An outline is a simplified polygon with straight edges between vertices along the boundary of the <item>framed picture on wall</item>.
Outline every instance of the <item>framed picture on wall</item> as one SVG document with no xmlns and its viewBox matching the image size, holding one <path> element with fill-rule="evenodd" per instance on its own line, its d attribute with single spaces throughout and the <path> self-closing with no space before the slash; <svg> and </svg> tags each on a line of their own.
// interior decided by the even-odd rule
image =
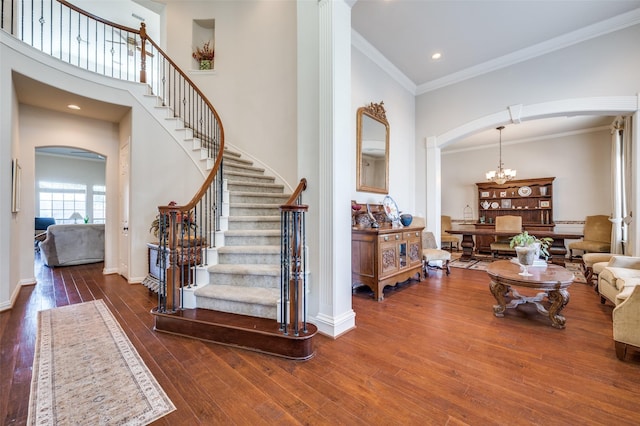
<svg viewBox="0 0 640 426">
<path fill-rule="evenodd" d="M 21 168 L 19 164 L 17 159 L 13 159 L 12 162 L 12 212 L 16 213 L 20 211 L 20 207 L 21 177 Z"/>
<path fill-rule="evenodd" d="M 485 191 L 481 192 L 481 198 L 488 198 L 490 196 L 488 191 Z"/>
<path fill-rule="evenodd" d="M 541 200 L 540 203 L 540 207 L 543 208 L 549 208 L 550 206 L 550 201 L 545 200 Z"/>
<path fill-rule="evenodd" d="M 507 191 L 500 191 L 500 197 L 503 198 L 507 196 Z"/>
<path fill-rule="evenodd" d="M 501 202 L 501 208 L 505 209 L 509 209 L 512 207 L 511 200 L 512 199 L 502 199 Z"/>
</svg>

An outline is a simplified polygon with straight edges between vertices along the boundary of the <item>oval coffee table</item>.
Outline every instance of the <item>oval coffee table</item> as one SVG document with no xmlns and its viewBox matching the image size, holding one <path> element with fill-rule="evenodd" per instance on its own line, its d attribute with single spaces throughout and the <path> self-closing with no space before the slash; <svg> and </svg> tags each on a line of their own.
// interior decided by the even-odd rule
<svg viewBox="0 0 640 426">
<path fill-rule="evenodd" d="M 534 303 L 539 313 L 548 315 L 554 328 L 565 328 L 565 318 L 558 313 L 569 303 L 569 293 L 567 289 L 575 279 L 573 273 L 561 266 L 550 264 L 545 267 L 528 267 L 531 276 L 520 276 L 521 268 L 519 264 L 506 260 L 500 260 L 491 263 L 487 268 L 487 272 L 491 280 L 490 289 L 498 304 L 493 306 L 495 317 L 503 317 L 506 308 L 514 308 L 523 303 Z M 529 289 L 541 291 L 534 296 L 522 296 L 514 287 Z M 543 304 L 545 297 L 550 305 L 547 309 Z M 509 304 L 506 303 L 505 297 L 509 297 Z"/>
</svg>

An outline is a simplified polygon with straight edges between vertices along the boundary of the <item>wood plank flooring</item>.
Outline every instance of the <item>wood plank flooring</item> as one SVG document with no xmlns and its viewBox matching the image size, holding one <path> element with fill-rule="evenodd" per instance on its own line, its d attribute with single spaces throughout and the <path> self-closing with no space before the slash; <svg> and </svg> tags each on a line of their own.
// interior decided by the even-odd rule
<svg viewBox="0 0 640 426">
<path fill-rule="evenodd" d="M 157 301 L 142 285 L 131 285 L 117 275 L 102 276 L 102 264 L 51 269 L 36 267 L 37 285 L 22 288 L 14 309 L 0 313 L 0 424 L 21 425 L 26 422 L 38 310 L 97 299 L 105 301 L 156 378 L 178 409 L 155 423 L 159 425 L 261 424 L 360 425 L 640 425 L 640 352 L 631 352 L 624 363 L 616 359 L 612 337 L 610 305 L 602 305 L 591 287 L 575 283 L 569 288 L 571 300 L 563 312 L 567 319 L 567 329 L 557 330 L 529 304 L 507 311 L 504 318 L 494 318 L 486 273 L 453 268 L 449 277 L 434 271 L 424 283 L 410 282 L 385 292 L 385 301 L 377 303 L 366 290 L 353 295 L 357 328 L 335 340 L 322 336 L 315 337 L 316 357 L 303 363 L 153 331 L 150 310 Z"/>
</svg>

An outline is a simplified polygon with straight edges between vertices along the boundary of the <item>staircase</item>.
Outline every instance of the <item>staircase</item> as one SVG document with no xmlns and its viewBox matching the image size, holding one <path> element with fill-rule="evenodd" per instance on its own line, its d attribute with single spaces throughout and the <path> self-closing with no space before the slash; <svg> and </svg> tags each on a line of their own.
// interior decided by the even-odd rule
<svg viewBox="0 0 640 426">
<path fill-rule="evenodd" d="M 308 359 L 314 355 L 312 339 L 318 329 L 306 320 L 306 269 L 305 216 L 309 207 L 302 204 L 302 193 L 307 187 L 307 180 L 302 178 L 291 196 L 284 195 L 282 186 L 240 155 L 225 149 L 224 129 L 219 114 L 205 95 L 148 34 L 144 21 L 139 29 L 129 28 L 101 19 L 66 2 L 44 0 L 39 2 L 4 2 L 0 28 L 42 52 L 82 69 L 116 79 L 144 83 L 151 94 L 131 91 L 170 133 L 205 174 L 202 184 L 185 204 L 170 203 L 158 206 L 158 305 L 151 312 L 154 317 L 154 330 L 202 339 L 299 360 Z M 97 47 L 93 49 L 76 49 L 74 40 L 80 41 L 80 28 L 95 28 L 84 35 Z M 208 281 L 199 285 L 194 284 L 202 274 L 198 266 L 210 253 L 214 264 L 207 266 Z M 127 41 L 131 48 L 114 50 L 103 35 Z M 185 308 L 185 293 L 190 294 L 189 308 Z M 25 19 L 14 20 L 15 15 Z"/>
<path fill-rule="evenodd" d="M 224 167 L 223 176 L 226 182 L 229 203 L 228 228 L 223 234 L 223 245 L 217 248 L 217 263 L 206 267 L 208 275 L 208 284 L 197 286 L 187 291 L 192 292 L 195 308 L 182 310 L 171 315 L 154 312 L 154 330 L 215 342 L 294 360 L 307 360 L 314 356 L 313 339 L 318 329 L 312 324 L 307 324 L 307 331 L 299 334 L 285 333 L 279 328 L 281 264 L 281 225 L 280 206 L 288 201 L 289 195 L 284 193 L 284 186 L 276 183 L 273 177 L 265 176 L 265 169 L 254 167 L 252 162 L 241 158 L 240 154 L 227 150 L 224 154 Z"/>
<path fill-rule="evenodd" d="M 278 304 L 280 297 L 280 218 L 279 207 L 286 202 L 290 195 L 284 193 L 284 185 L 274 184 L 275 178 L 264 175 L 264 169 L 254 167 L 252 162 L 231 151 L 226 151 L 223 160 L 223 176 L 227 183 L 229 198 L 228 230 L 224 231 L 224 246 L 218 248 L 218 263 L 207 268 L 209 275 L 209 284 L 195 290 L 196 306 L 200 308 L 277 320 Z"/>
</svg>

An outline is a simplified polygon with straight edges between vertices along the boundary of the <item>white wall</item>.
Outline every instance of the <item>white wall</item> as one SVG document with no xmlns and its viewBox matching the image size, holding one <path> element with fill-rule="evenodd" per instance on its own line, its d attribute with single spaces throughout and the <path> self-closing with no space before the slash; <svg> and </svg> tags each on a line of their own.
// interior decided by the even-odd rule
<svg viewBox="0 0 640 426">
<path fill-rule="evenodd" d="M 352 138 L 346 142 L 352 147 L 351 151 L 349 184 L 352 189 L 352 199 L 361 202 L 380 203 L 385 198 L 383 194 L 356 192 L 356 112 L 359 107 L 383 101 L 390 129 L 389 178 L 389 194 L 396 202 L 400 210 L 411 214 L 424 216 L 424 210 L 416 207 L 414 194 L 416 189 L 414 176 L 415 172 L 414 146 L 415 136 L 415 97 L 355 47 L 352 50 L 352 112 L 351 116 L 352 128 Z"/>
<path fill-rule="evenodd" d="M 605 130 L 595 132 L 573 135 L 524 143 L 508 143 L 503 139 L 502 157 L 505 167 L 514 168 L 518 171 L 517 179 L 525 179 L 547 177 L 556 177 L 554 184 L 554 218 L 555 222 L 582 221 L 588 215 L 603 214 L 610 215 L 611 196 L 610 132 Z M 474 219 L 478 219 L 478 203 L 476 182 L 484 182 L 484 172 L 495 168 L 498 153 L 496 147 L 485 149 L 473 149 L 442 154 L 442 214 L 451 216 L 455 220 L 462 220 L 464 207 L 469 204 L 473 209 Z"/>
<path fill-rule="evenodd" d="M 192 23 L 194 19 L 215 19 L 215 63 L 213 72 L 189 71 L 189 76 L 213 104 L 220 115 L 224 126 L 226 143 L 260 161 L 289 185 L 295 187 L 299 179 L 296 166 L 297 152 L 296 49 L 296 1 L 223 1 L 214 0 L 206 2 L 190 1 L 168 1 L 164 16 L 167 28 L 166 53 L 184 70 L 192 70 L 194 66 L 191 54 L 194 47 L 192 41 Z"/>
</svg>

